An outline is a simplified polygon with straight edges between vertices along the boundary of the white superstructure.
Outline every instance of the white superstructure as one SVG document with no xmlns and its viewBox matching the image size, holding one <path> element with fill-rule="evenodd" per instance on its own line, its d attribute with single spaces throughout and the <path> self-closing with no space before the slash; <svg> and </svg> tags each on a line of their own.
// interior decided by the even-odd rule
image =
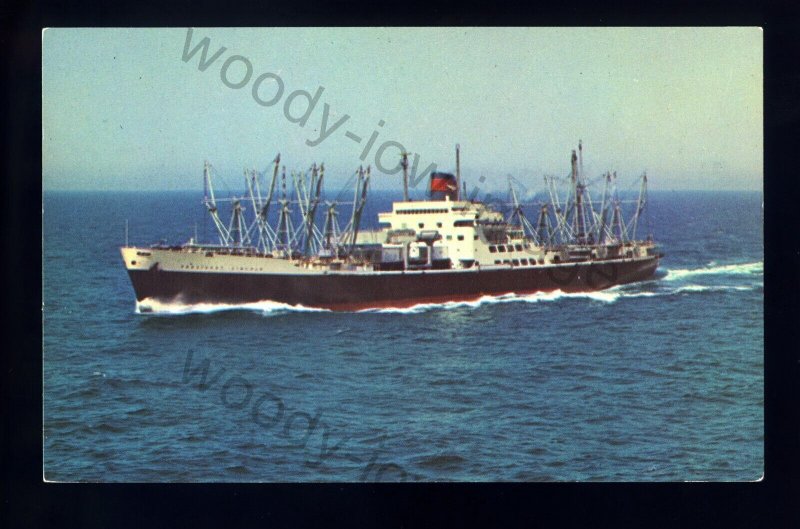
<svg viewBox="0 0 800 529">
<path fill-rule="evenodd" d="M 535 247 L 519 233 L 507 230 L 503 215 L 488 208 L 484 204 L 457 200 L 415 201 L 394 202 L 392 211 L 378 214 L 382 230 L 386 235 L 385 247 L 408 245 L 409 253 L 413 257 L 419 252 L 425 252 L 424 246 L 432 246 L 434 259 L 450 258 L 453 268 L 469 268 L 477 264 L 482 266 L 502 264 L 533 265 L 546 258 L 544 249 Z M 419 238 L 426 238 L 433 243 L 419 242 Z"/>
</svg>

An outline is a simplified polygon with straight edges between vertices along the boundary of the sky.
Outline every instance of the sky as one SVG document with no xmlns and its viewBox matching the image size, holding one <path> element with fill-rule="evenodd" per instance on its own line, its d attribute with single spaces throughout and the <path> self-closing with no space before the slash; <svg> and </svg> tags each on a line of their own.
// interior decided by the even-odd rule
<svg viewBox="0 0 800 529">
<path fill-rule="evenodd" d="M 647 172 L 651 190 L 762 190 L 763 181 L 763 97 L 762 32 L 759 28 L 243 28 L 80 29 L 50 28 L 43 32 L 43 190 L 201 190 L 204 159 L 228 185 L 239 187 L 245 167 L 268 171 L 278 152 L 289 173 L 324 161 L 327 185 L 342 185 L 360 165 L 372 165 L 372 188 L 402 189 L 398 154 L 404 147 L 420 175 L 433 162 L 439 170 L 455 171 L 455 144 L 460 144 L 462 178 L 471 186 L 504 189 L 509 174 L 531 189 L 542 189 L 543 175 L 567 175 L 571 151 L 582 140 L 585 172 L 589 178 L 617 170 L 621 184 Z M 204 39 L 208 39 L 205 63 L 201 67 Z"/>
</svg>

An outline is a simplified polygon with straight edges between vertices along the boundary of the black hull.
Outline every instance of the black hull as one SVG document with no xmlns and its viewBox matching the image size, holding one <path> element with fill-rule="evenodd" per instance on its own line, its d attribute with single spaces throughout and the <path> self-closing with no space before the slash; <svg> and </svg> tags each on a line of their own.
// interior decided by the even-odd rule
<svg viewBox="0 0 800 529">
<path fill-rule="evenodd" d="M 650 279 L 658 266 L 658 256 L 646 259 L 610 262 L 579 263 L 557 266 L 527 267 L 508 269 L 370 274 L 300 274 L 296 275 L 177 272 L 159 270 L 156 266 L 150 271 L 128 270 L 138 300 L 153 299 L 161 302 L 238 304 L 269 300 L 288 304 L 339 310 L 356 310 L 385 307 L 407 307 L 420 303 L 475 300 L 485 295 L 522 294 L 560 290 L 566 292 L 583 292 L 600 290 L 621 284 Z"/>
</svg>

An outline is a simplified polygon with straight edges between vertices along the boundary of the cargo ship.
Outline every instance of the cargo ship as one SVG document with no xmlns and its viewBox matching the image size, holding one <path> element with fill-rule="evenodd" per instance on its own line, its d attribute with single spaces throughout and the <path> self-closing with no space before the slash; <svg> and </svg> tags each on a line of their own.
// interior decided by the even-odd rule
<svg viewBox="0 0 800 529">
<path fill-rule="evenodd" d="M 662 256 L 652 236 L 636 239 L 638 225 L 647 204 L 647 176 L 643 173 L 635 206 L 631 219 L 623 219 L 623 204 L 616 187 L 616 173 L 601 174 L 603 187 L 600 199 L 593 202 L 583 170 L 582 145 L 571 153 L 569 175 L 563 178 L 545 177 L 548 198 L 532 204 L 523 204 L 510 180 L 508 202 L 498 203 L 469 198 L 460 172 L 460 149 L 456 146 L 456 173 L 431 172 L 424 200 L 409 199 L 408 153 L 402 153 L 403 200 L 393 202 L 391 210 L 378 214 L 378 229 L 360 229 L 370 182 L 370 167 L 355 170 L 352 201 L 323 200 L 324 164 L 291 174 L 292 191 L 287 190 L 286 168 L 280 171 L 280 154 L 274 159 L 272 172 L 245 171 L 245 191 L 241 196 L 216 199 L 212 166 L 205 162 L 203 203 L 219 237 L 213 244 L 199 242 L 196 235 L 183 245 L 130 246 L 127 241 L 121 252 L 141 312 L 147 312 L 153 302 L 173 304 L 242 304 L 269 301 L 295 306 L 343 311 L 379 308 L 403 308 L 419 304 L 474 300 L 487 296 L 557 291 L 588 292 L 652 278 Z M 350 207 L 349 221 L 342 229 L 338 224 L 339 208 Z M 223 222 L 220 213 L 222 204 L 229 205 L 230 221 Z M 559 197 L 558 181 L 567 185 L 566 197 Z M 537 214 L 527 216 L 531 206 Z"/>
</svg>

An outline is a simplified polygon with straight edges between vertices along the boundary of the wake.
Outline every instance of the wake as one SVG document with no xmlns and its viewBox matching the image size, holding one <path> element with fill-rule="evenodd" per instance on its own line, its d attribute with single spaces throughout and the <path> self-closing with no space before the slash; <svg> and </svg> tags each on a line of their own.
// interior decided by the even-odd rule
<svg viewBox="0 0 800 529">
<path fill-rule="evenodd" d="M 750 275 L 763 274 L 763 262 L 752 262 L 754 263 L 733 264 L 714 266 L 711 263 L 705 267 L 693 269 L 683 269 L 667 270 L 667 275 L 662 279 L 668 281 L 681 280 L 690 277 L 709 275 Z"/>
<path fill-rule="evenodd" d="M 331 312 L 327 309 L 300 306 L 266 300 L 257 302 L 240 304 L 206 303 L 189 304 L 181 303 L 165 303 L 152 299 L 147 298 L 136 303 L 135 313 L 139 314 L 172 315 L 203 314 L 210 314 L 231 311 L 248 311 L 260 313 L 264 315 L 273 315 L 297 312 Z"/>
<path fill-rule="evenodd" d="M 474 309 L 486 305 L 519 302 L 534 303 L 556 301 L 564 299 L 589 299 L 604 303 L 613 303 L 623 294 L 614 292 L 609 290 L 581 293 L 567 293 L 560 290 L 521 295 L 510 293 L 496 296 L 486 295 L 474 301 L 466 301 L 435 303 L 423 303 L 404 308 L 387 308 L 365 309 L 357 312 L 361 313 L 398 314 L 416 314 L 433 310 L 448 310 L 464 308 Z"/>
</svg>

